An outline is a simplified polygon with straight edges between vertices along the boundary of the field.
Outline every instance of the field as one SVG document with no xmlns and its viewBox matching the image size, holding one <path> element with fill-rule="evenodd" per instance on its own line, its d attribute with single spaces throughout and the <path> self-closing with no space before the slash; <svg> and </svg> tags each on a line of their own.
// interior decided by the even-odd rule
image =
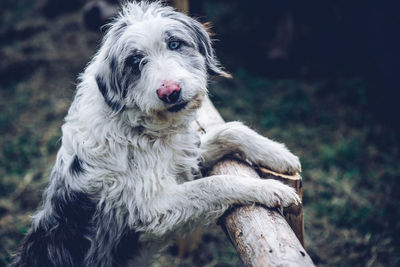
<svg viewBox="0 0 400 267">
<path fill-rule="evenodd" d="M 211 98 L 226 121 L 240 120 L 266 136 L 284 143 L 301 158 L 303 169 L 305 226 L 307 251 L 318 266 L 400 266 L 400 222 L 399 192 L 397 185 L 400 175 L 400 143 L 399 134 L 390 123 L 383 123 L 371 108 L 370 83 L 363 75 L 327 75 L 312 79 L 298 76 L 288 77 L 273 77 L 255 72 L 235 62 L 233 54 L 221 53 L 223 61 L 229 62 L 228 67 L 234 78 L 230 80 L 217 78 L 210 85 Z M 77 77 L 96 50 L 101 39 L 101 34 L 89 31 L 83 26 L 80 11 L 73 11 L 49 18 L 42 12 L 43 1 L 8 1 L 3 1 L 3 8 L 0 12 L 0 230 L 0 266 L 6 266 L 30 225 L 30 217 L 40 204 L 42 194 L 60 142 L 60 127 L 73 96 Z M 184 258 L 175 257 L 177 247 L 171 246 L 154 266 L 241 266 L 234 250 L 220 229 L 216 226 L 203 232 L 202 242 Z"/>
</svg>

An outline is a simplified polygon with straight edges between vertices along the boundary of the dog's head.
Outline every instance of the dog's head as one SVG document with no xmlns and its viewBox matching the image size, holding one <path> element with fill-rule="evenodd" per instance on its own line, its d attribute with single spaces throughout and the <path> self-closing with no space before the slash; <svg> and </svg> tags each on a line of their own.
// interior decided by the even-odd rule
<svg viewBox="0 0 400 267">
<path fill-rule="evenodd" d="M 120 14 L 110 26 L 96 59 L 95 79 L 107 105 L 115 112 L 128 111 L 132 109 L 151 114 L 165 113 L 169 116 L 175 116 L 180 113 L 198 108 L 203 97 L 207 92 L 207 79 L 209 75 L 229 76 L 219 65 L 214 53 L 209 35 L 204 26 L 194 19 L 175 11 L 171 7 L 163 6 L 158 3 L 128 3 L 122 10 Z"/>
</svg>

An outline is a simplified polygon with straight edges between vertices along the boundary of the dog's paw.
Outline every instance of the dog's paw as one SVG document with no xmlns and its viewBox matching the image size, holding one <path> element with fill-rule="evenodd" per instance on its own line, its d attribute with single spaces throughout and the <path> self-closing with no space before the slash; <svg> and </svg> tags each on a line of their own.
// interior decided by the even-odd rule
<svg viewBox="0 0 400 267">
<path fill-rule="evenodd" d="M 277 150 L 273 156 L 272 154 L 273 160 L 273 161 L 269 160 L 269 165 L 264 167 L 270 168 L 270 169 L 279 173 L 290 174 L 300 173 L 301 171 L 301 164 L 299 158 L 293 154 L 287 149 L 284 147 L 278 151 Z M 263 161 L 264 164 L 267 161 Z"/>
<path fill-rule="evenodd" d="M 293 174 L 301 172 L 301 165 L 298 157 L 291 153 L 284 145 L 270 140 L 266 138 L 263 138 L 263 142 L 259 142 L 261 145 L 261 149 L 259 149 L 257 154 L 251 152 L 253 158 L 249 160 L 252 162 L 252 163 L 279 173 L 288 174 Z"/>
<path fill-rule="evenodd" d="M 262 204 L 270 208 L 276 208 L 289 207 L 295 205 L 299 205 L 301 202 L 300 198 L 294 189 L 278 181 L 269 179 L 267 180 L 263 180 L 263 186 L 259 189 L 263 190 L 260 192 L 262 200 L 261 204 Z"/>
<path fill-rule="evenodd" d="M 224 147 L 225 152 L 234 153 L 240 158 L 258 166 L 262 166 L 279 173 L 290 174 L 301 172 L 301 165 L 298 157 L 292 154 L 285 146 L 285 145 L 271 140 L 257 133 L 246 126 L 238 122 L 229 122 L 224 125 L 222 129 L 219 130 L 217 137 L 213 136 L 218 142 L 214 141 L 213 145 L 218 144 L 214 149 L 218 149 L 220 152 L 220 146 Z"/>
</svg>

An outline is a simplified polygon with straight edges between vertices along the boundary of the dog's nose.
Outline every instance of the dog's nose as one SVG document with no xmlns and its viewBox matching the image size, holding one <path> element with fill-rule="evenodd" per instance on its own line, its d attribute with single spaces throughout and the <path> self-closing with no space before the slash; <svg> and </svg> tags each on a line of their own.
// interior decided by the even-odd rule
<svg viewBox="0 0 400 267">
<path fill-rule="evenodd" d="M 179 98 L 181 91 L 180 84 L 176 82 L 170 81 L 163 81 L 162 84 L 158 90 L 156 91 L 159 98 L 160 99 L 164 102 L 168 104 L 172 104 L 177 102 Z"/>
</svg>

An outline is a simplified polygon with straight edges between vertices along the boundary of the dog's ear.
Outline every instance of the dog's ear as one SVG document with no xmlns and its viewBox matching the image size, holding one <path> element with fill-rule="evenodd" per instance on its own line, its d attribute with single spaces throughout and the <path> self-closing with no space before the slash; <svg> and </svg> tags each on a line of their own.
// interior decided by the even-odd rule
<svg viewBox="0 0 400 267">
<path fill-rule="evenodd" d="M 118 61 L 120 56 L 115 49 L 113 44 L 121 35 L 127 26 L 127 24 L 123 21 L 118 21 L 111 23 L 103 43 L 104 51 L 100 51 L 98 55 L 99 64 L 95 75 L 95 79 L 99 89 L 102 94 L 107 105 L 111 108 L 113 112 L 117 113 L 124 109 L 126 92 L 126 82 L 123 73 L 123 64 Z"/>
<path fill-rule="evenodd" d="M 200 53 L 205 57 L 208 74 L 216 76 L 222 76 L 228 78 L 233 77 L 228 73 L 224 71 L 216 57 L 214 50 L 212 46 L 211 36 L 213 36 L 210 30 L 211 23 L 202 24 L 194 20 L 192 28 L 195 34 L 198 47 Z"/>
<path fill-rule="evenodd" d="M 115 57 L 110 56 L 106 59 L 99 65 L 97 73 L 95 75 L 95 79 L 99 89 L 102 94 L 107 105 L 111 108 L 113 112 L 117 113 L 124 109 L 124 105 L 125 91 L 122 86 L 121 81 L 122 76 L 119 69 L 119 65 Z"/>
</svg>

